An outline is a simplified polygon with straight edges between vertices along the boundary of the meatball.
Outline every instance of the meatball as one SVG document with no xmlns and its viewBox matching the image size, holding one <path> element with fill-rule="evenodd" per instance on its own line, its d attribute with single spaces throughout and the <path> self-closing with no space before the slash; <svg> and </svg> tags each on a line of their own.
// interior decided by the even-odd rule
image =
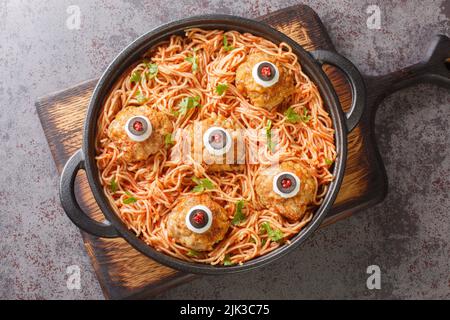
<svg viewBox="0 0 450 320">
<path fill-rule="evenodd" d="M 291 161 L 281 163 L 279 167 L 273 167 L 260 171 L 255 181 L 255 190 L 262 204 L 267 208 L 281 215 L 290 220 L 300 220 L 304 214 L 308 205 L 314 201 L 315 193 L 317 186 L 317 181 L 302 164 Z M 289 172 L 294 174 L 299 178 L 300 186 L 298 193 L 294 196 L 287 198 L 283 197 L 274 191 L 274 177 L 283 172 Z"/>
<path fill-rule="evenodd" d="M 149 156 L 158 152 L 164 145 L 165 136 L 173 131 L 172 123 L 166 115 L 147 106 L 141 106 L 137 107 L 133 106 L 129 106 L 118 112 L 115 118 L 108 127 L 108 134 L 111 140 L 117 144 L 119 150 L 123 152 L 123 157 L 126 161 L 131 162 L 146 160 Z M 152 129 L 151 134 L 148 138 L 143 141 L 136 141 L 130 138 L 125 128 L 129 119 L 136 116 L 144 116 L 150 121 Z"/>
<path fill-rule="evenodd" d="M 218 203 L 214 201 L 206 194 L 190 196 L 182 197 L 176 207 L 169 214 L 167 224 L 168 235 L 177 242 L 191 249 L 198 251 L 211 251 L 216 243 L 223 239 L 230 225 L 230 222 L 224 209 Z M 207 230 L 200 233 L 192 231 L 187 225 L 186 217 L 194 206 L 205 206 L 211 211 L 212 217 L 211 224 Z"/>
<path fill-rule="evenodd" d="M 191 154 L 192 158 L 197 161 L 201 160 L 203 164 L 209 172 L 238 171 L 244 169 L 245 151 L 242 145 L 239 149 L 238 140 L 239 132 L 235 131 L 236 127 L 231 120 L 219 115 L 214 114 L 209 118 L 190 125 L 186 128 L 188 132 Z M 205 146 L 203 136 L 209 129 L 215 127 L 219 127 L 225 129 L 229 134 L 232 141 L 233 148 L 221 155 L 214 154 Z"/>
<path fill-rule="evenodd" d="M 237 68 L 235 81 L 237 89 L 245 96 L 250 99 L 251 103 L 255 106 L 264 108 L 268 110 L 272 110 L 281 103 L 294 92 L 294 80 L 293 76 L 288 69 L 278 62 L 271 56 L 264 53 L 253 53 L 248 56 L 245 61 Z M 256 64 L 263 62 L 264 60 L 276 66 L 279 73 L 279 77 L 277 82 L 270 86 L 264 86 L 258 83 L 255 80 L 253 76 L 253 69 Z"/>
</svg>

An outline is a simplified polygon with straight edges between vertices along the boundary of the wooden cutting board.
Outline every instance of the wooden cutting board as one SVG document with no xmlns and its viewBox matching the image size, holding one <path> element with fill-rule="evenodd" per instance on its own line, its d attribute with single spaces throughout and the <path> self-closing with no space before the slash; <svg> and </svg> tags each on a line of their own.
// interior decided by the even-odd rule
<svg viewBox="0 0 450 320">
<path fill-rule="evenodd" d="M 161 265 L 141 254 L 120 238 L 110 239 L 101 239 L 82 232 L 83 240 L 106 298 L 114 299 L 150 297 L 197 277 L 196 275 L 186 274 Z M 331 224 L 350 215 L 356 211 L 372 206 L 383 199 L 387 190 L 387 182 L 384 167 L 380 159 L 373 136 L 373 125 L 374 105 L 369 105 L 360 123 L 348 136 L 348 158 L 344 180 L 336 201 L 331 211 L 322 226 Z M 91 80 L 68 89 L 39 99 L 36 104 L 37 110 L 57 168 L 60 173 L 65 163 L 74 152 L 82 146 L 82 127 L 90 97 L 97 80 Z M 307 50 L 323 49 L 334 51 L 334 47 L 324 27 L 316 13 L 310 7 L 298 5 L 274 12 L 258 19 L 270 25 L 284 33 L 300 44 Z M 102 215 L 90 191 L 86 178 L 82 172 L 77 180 L 77 196 L 83 209 L 97 219 L 101 219 Z M 342 73 L 333 67 L 326 66 L 325 70 L 332 82 L 345 111 L 349 108 L 351 101 L 351 91 Z"/>
</svg>

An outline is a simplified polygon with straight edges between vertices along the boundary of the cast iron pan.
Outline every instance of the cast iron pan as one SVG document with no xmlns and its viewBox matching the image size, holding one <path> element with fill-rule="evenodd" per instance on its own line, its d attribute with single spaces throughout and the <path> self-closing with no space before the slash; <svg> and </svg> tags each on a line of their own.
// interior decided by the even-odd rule
<svg viewBox="0 0 450 320">
<path fill-rule="evenodd" d="M 167 266 L 186 272 L 204 274 L 222 274 L 248 271 L 272 262 L 299 246 L 320 224 L 333 204 L 342 182 L 347 154 L 347 135 L 358 123 L 363 113 L 366 102 L 366 95 L 364 81 L 355 66 L 347 59 L 333 52 L 325 51 L 306 52 L 301 46 L 282 33 L 261 22 L 228 15 L 204 15 L 189 18 L 163 25 L 141 36 L 123 50 L 108 67 L 100 79 L 93 93 L 88 110 L 84 126 L 82 149 L 78 150 L 67 162 L 60 179 L 60 196 L 63 207 L 68 216 L 78 227 L 87 232 L 100 237 L 122 237 L 143 254 Z M 174 34 L 182 34 L 185 29 L 195 27 L 210 29 L 233 30 L 241 32 L 248 32 L 265 38 L 275 43 L 285 42 L 290 45 L 301 63 L 303 70 L 317 86 L 332 119 L 335 132 L 335 139 L 338 156 L 333 168 L 334 180 L 331 184 L 322 204 L 316 211 L 310 223 L 291 239 L 291 243 L 283 246 L 265 255 L 246 262 L 242 265 L 226 266 L 216 266 L 187 262 L 162 253 L 149 246 L 128 229 L 114 211 L 103 192 L 95 160 L 95 149 L 94 145 L 97 127 L 97 120 L 104 101 L 112 86 L 127 68 L 138 60 L 149 49 Z M 106 219 L 104 223 L 94 221 L 83 212 L 76 200 L 74 190 L 74 184 L 77 173 L 81 169 L 85 170 L 91 190 Z M 324 63 L 334 65 L 344 72 L 352 88 L 352 105 L 349 113 L 343 113 L 337 96 L 329 80 L 321 68 Z"/>
</svg>

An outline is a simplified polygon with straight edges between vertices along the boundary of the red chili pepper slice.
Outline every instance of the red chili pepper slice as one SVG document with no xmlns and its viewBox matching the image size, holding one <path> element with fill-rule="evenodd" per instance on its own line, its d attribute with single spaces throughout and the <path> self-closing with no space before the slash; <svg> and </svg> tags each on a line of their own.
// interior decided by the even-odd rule
<svg viewBox="0 0 450 320">
<path fill-rule="evenodd" d="M 142 122 L 138 121 L 135 121 L 133 124 L 133 126 L 134 130 L 139 131 L 137 132 L 143 131 L 144 128 Z"/>
<path fill-rule="evenodd" d="M 292 186 L 292 181 L 289 179 L 282 179 L 281 184 L 283 188 L 288 188 Z"/>
<path fill-rule="evenodd" d="M 204 213 L 202 212 L 198 212 L 194 214 L 193 220 L 198 224 L 202 224 L 204 220 Z"/>
<path fill-rule="evenodd" d="M 265 66 L 261 68 L 261 74 L 266 77 L 270 77 L 271 75 L 271 68 L 269 66 Z"/>
</svg>

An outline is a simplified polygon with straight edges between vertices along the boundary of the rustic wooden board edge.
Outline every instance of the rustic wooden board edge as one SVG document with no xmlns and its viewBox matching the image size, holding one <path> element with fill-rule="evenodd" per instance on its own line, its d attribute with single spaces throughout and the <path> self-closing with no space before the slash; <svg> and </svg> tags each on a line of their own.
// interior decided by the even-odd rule
<svg viewBox="0 0 450 320">
<path fill-rule="evenodd" d="M 312 8 L 307 5 L 303 4 L 298 4 L 283 8 L 278 10 L 256 18 L 256 20 L 260 21 L 273 25 L 276 21 L 280 21 L 279 24 L 282 25 L 284 19 L 281 19 L 280 11 L 285 11 L 285 14 L 289 15 L 293 15 L 295 11 L 303 11 L 306 13 L 305 16 L 308 20 L 310 22 L 317 28 L 319 32 L 322 36 L 318 45 L 322 49 L 333 51 L 336 51 L 332 41 L 318 14 Z M 272 23 L 267 22 L 272 20 Z"/>
</svg>

